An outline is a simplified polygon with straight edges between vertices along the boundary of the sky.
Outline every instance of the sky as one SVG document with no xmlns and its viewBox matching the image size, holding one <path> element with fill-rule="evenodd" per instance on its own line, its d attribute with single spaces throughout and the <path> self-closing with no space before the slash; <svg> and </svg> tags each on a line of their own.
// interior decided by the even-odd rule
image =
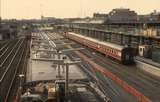
<svg viewBox="0 0 160 102">
<path fill-rule="evenodd" d="M 27 19 L 40 18 L 43 13 L 44 16 L 51 17 L 62 18 L 79 17 L 83 17 L 90 16 L 90 17 L 96 12 L 103 13 L 107 13 L 111 11 L 112 9 L 117 8 L 131 8 L 129 9 L 134 10 L 139 14 L 148 14 L 152 12 L 155 10 L 160 11 L 160 0 L 1 0 L 1 13 L 2 19 L 8 19 L 12 18 L 21 19 Z"/>
</svg>

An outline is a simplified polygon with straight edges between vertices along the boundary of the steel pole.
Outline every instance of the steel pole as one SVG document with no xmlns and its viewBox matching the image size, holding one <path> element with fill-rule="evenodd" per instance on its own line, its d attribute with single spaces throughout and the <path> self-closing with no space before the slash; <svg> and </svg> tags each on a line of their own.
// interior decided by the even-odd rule
<svg viewBox="0 0 160 102">
<path fill-rule="evenodd" d="M 70 65 L 66 64 L 66 71 L 65 84 L 65 96 L 67 99 L 68 95 L 68 90 L 69 78 L 69 66 Z"/>
<path fill-rule="evenodd" d="M 60 78 L 61 77 L 60 74 L 60 64 L 58 64 L 58 77 Z M 58 53 L 58 58 L 60 61 L 60 53 Z"/>
</svg>

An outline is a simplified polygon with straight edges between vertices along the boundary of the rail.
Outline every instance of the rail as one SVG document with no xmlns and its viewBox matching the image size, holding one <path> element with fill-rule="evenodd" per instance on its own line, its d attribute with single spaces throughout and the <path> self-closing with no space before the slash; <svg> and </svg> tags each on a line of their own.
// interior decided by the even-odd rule
<svg viewBox="0 0 160 102">
<path fill-rule="evenodd" d="M 18 70 L 20 63 L 22 60 L 24 52 L 24 48 L 23 47 L 22 54 L 20 56 L 19 60 L 17 64 L 18 65 L 14 67 L 17 67 L 15 69 L 15 73 L 14 74 L 10 85 L 8 91 L 4 102 L 7 102 L 8 100 L 9 94 L 11 93 L 11 89 L 15 80 L 15 79 L 17 75 Z"/>
<path fill-rule="evenodd" d="M 6 48 L 8 46 L 9 42 L 7 43 L 1 48 L 0 47 L 0 52 L 4 50 L 4 48 Z"/>
<path fill-rule="evenodd" d="M 14 55 L 11 61 L 5 71 L 0 80 L 0 84 L 4 79 L 4 78 L 6 75 L 6 74 L 10 67 L 16 57 L 17 53 L 18 54 L 20 47 L 23 43 L 23 41 L 22 41 L 19 47 L 18 48 L 18 49 Z"/>
<path fill-rule="evenodd" d="M 11 85 L 13 79 L 13 75 L 15 74 L 16 67 L 18 64 L 17 65 L 19 58 L 18 56 L 20 56 L 19 52 L 21 51 L 24 44 L 25 39 L 22 39 L 22 40 L 19 45 L 18 45 L 16 50 L 14 54 L 13 55 L 13 56 L 10 61 L 6 63 L 6 67 L 1 77 L 0 78 L 0 93 L 1 97 L 0 101 L 4 102 L 6 99 L 8 93 L 10 89 L 10 85 Z"/>
<path fill-rule="evenodd" d="M 85 61 L 89 63 L 93 68 L 100 72 L 107 77 L 108 77 L 114 81 L 119 85 L 126 91 L 136 97 L 139 102 L 153 102 L 141 93 L 139 92 L 131 86 L 126 83 L 126 82 L 122 80 L 118 77 L 105 68 L 95 63 L 88 58 L 83 54 L 77 51 L 74 52 L 79 56 Z"/>
<path fill-rule="evenodd" d="M 1 60 L 3 56 L 5 58 L 0 65 L 1 68 L 3 65 L 9 57 L 13 52 L 13 51 L 17 46 L 20 42 L 22 40 L 19 40 L 14 46 L 8 54 L 6 54 L 8 50 L 5 51 L 0 57 Z M 4 56 L 7 55 L 6 57 Z"/>
</svg>

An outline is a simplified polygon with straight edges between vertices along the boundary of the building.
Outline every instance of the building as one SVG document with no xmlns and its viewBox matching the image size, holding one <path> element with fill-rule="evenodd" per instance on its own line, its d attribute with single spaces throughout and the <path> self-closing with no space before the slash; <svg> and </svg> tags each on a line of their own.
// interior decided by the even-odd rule
<svg viewBox="0 0 160 102">
<path fill-rule="evenodd" d="M 157 12 L 155 9 L 152 13 L 145 15 L 138 15 L 138 20 L 141 22 L 151 22 L 154 21 L 152 22 L 156 21 L 160 21 L 160 12 Z"/>
<path fill-rule="evenodd" d="M 47 17 L 41 16 L 41 20 L 51 21 L 55 21 L 57 19 L 54 17 Z"/>
<path fill-rule="evenodd" d="M 93 18 L 98 19 L 107 19 L 108 18 L 108 14 L 95 13 L 93 14 Z"/>
<path fill-rule="evenodd" d="M 2 22 L 4 23 L 1 23 L 0 28 L 1 29 L 0 32 L 0 40 L 13 39 L 17 37 L 18 31 L 18 25 L 11 22 L 6 23 Z"/>
<path fill-rule="evenodd" d="M 138 15 L 138 21 L 141 22 L 145 22 L 149 21 L 150 15 Z"/>
<path fill-rule="evenodd" d="M 134 11 L 129 10 L 131 9 L 120 8 L 116 8 L 118 9 L 113 9 L 108 15 L 108 20 L 114 22 L 129 22 L 132 21 L 130 22 L 137 21 L 138 17 L 136 12 Z"/>
<path fill-rule="evenodd" d="M 151 13 L 150 16 L 149 20 L 152 21 L 160 21 L 160 12 L 157 12 L 155 9 L 154 12 Z"/>
</svg>

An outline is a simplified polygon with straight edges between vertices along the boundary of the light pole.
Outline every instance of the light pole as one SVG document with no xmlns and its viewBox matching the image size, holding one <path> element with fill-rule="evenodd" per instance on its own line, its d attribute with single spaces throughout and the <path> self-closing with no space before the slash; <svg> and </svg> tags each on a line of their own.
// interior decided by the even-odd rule
<svg viewBox="0 0 160 102">
<path fill-rule="evenodd" d="M 25 77 L 24 74 L 19 74 L 20 82 L 18 93 L 19 101 L 22 99 L 20 99 L 22 92 L 22 79 Z"/>
<path fill-rule="evenodd" d="M 70 64 L 66 63 L 66 70 L 65 83 L 65 93 L 66 91 L 65 95 L 66 99 L 68 96 L 68 88 L 69 84 L 68 86 L 69 82 L 69 65 Z"/>
<path fill-rule="evenodd" d="M 19 76 L 20 80 L 20 88 L 22 84 L 22 78 L 24 78 L 24 74 L 20 74 Z"/>
<path fill-rule="evenodd" d="M 60 66 L 61 67 L 59 63 L 58 65 L 58 77 L 61 78 L 61 74 L 60 76 L 61 72 Z M 57 50 L 58 58 L 60 61 L 61 57 L 60 54 L 61 56 L 61 51 L 59 50 Z"/>
</svg>

